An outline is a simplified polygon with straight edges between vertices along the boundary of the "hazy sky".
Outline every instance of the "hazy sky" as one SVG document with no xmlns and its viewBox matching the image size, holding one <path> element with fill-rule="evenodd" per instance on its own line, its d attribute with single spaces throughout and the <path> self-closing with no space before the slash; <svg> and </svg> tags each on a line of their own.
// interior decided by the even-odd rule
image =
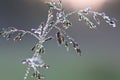
<svg viewBox="0 0 120 80">
<path fill-rule="evenodd" d="M 39 0 L 0 0 L 0 24 L 1 22 L 0 26 L 3 26 L 3 28 L 5 24 L 7 26 L 11 25 L 15 25 L 15 24 L 19 26 L 26 25 L 34 25 L 34 24 L 36 25 L 42 21 L 40 20 L 45 20 L 44 16 L 45 18 L 47 15 L 47 6 L 46 6 Z M 104 0 L 104 3 L 100 3 L 102 5 L 101 8 L 102 6 L 101 11 L 103 11 L 107 13 L 107 14 L 113 17 L 114 15 L 114 17 L 119 19 L 120 17 L 116 16 L 120 14 L 120 9 L 119 11 L 120 4 L 120 0 L 106 0 L 106 1 Z M 80 0 L 75 0 L 74 1 L 73 5 L 75 4 L 79 5 L 75 2 L 77 2 Z M 70 0 L 70 2 L 68 2 L 68 0 L 65 2 L 68 3 L 66 2 L 71 3 L 73 0 Z M 91 4 L 92 3 L 93 3 L 94 0 L 91 0 Z M 67 5 L 68 7 L 71 5 L 66 4 L 65 6 Z M 86 7 L 87 4 L 84 3 Z M 97 3 L 94 5 L 98 4 L 99 6 L 99 3 Z M 99 1 L 97 0 L 96 0 L 96 2 Z M 90 3 L 90 2 L 88 3 L 89 5 Z M 93 9 L 95 8 L 94 6 Z M 89 1 L 90 1 L 90 0 L 87 0 Z"/>
<path fill-rule="evenodd" d="M 29 23 L 30 20 L 30 26 L 32 21 L 32 23 L 36 22 L 40 22 L 40 17 L 41 19 L 44 17 L 45 17 L 47 13 L 46 14 L 47 9 L 47 5 L 46 7 L 40 0 L 0 0 L 0 21 L 1 25 L 0 23 L 1 26 L 5 24 L 8 25 L 6 24 L 10 25 L 9 24 L 13 25 L 11 24 L 15 25 L 16 24 L 20 26 L 20 25 Z M 119 6 L 120 8 L 120 0 L 107 0 L 103 3 L 105 4 L 101 4 L 102 6 L 100 7 L 102 7 L 101 11 L 107 12 L 107 14 L 112 16 L 113 18 L 113 16 L 117 18 L 118 18 L 120 17 L 116 16 L 120 14 Z M 76 4 L 76 0 L 74 0 L 74 2 L 73 4 Z M 65 6 L 68 5 L 66 6 L 71 6 L 66 4 Z M 73 0 L 72 0 L 69 2 L 73 1 Z M 42 16 L 42 18 L 41 18 L 41 14 Z M 97 4 L 99 5 L 98 2 Z M 95 0 L 97 1 L 99 0 Z"/>
<path fill-rule="evenodd" d="M 48 7 L 45 5 L 39 0 L 0 0 L 0 28 L 7 27 L 16 27 L 20 29 L 29 29 L 29 31 L 32 27 L 37 28 L 41 22 L 46 20 Z M 99 26 L 98 24 L 98 28 L 97 31 L 92 30 L 88 29 L 86 25 L 85 24 L 80 22 L 79 24 L 77 21 L 77 19 L 74 19 L 74 16 L 72 20 L 73 21 L 73 25 L 75 28 L 72 27 L 70 30 L 70 34 L 81 44 L 81 48 L 83 48 L 84 53 L 86 50 L 89 51 L 94 52 L 94 48 L 98 49 L 98 52 L 101 48 L 103 52 L 104 50 L 112 53 L 111 51 L 113 51 L 115 53 L 119 53 L 120 43 L 120 30 L 119 26 L 120 22 L 117 23 L 117 28 L 111 28 L 111 26 L 109 26 L 102 21 L 103 23 Z M 107 0 L 102 4 L 101 8 L 97 9 L 97 11 L 104 12 L 108 15 L 113 18 L 113 17 L 117 19 L 118 20 L 120 20 L 120 0 Z M 110 47 L 107 49 L 101 46 L 104 46 L 105 43 L 106 47 Z M 71 8 L 69 7 L 66 8 L 69 10 L 71 10 Z M 76 0 L 74 0 L 74 3 L 76 3 Z M 67 5 L 66 3 L 65 7 Z M 97 1 L 99 0 L 95 0 Z M 68 6 L 70 6 L 69 4 Z M 71 32 L 72 30 L 72 34 Z M 110 48 L 110 52 L 109 50 Z"/>
</svg>

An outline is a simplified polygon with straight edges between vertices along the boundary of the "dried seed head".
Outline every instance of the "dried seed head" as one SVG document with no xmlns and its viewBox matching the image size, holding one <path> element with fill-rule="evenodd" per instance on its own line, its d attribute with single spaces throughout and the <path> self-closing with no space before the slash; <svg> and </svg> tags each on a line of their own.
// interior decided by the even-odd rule
<svg viewBox="0 0 120 80">
<path fill-rule="evenodd" d="M 18 33 L 18 34 L 14 39 L 14 41 L 18 41 L 21 40 L 21 39 L 23 35 L 23 33 Z"/>
<path fill-rule="evenodd" d="M 48 26 L 51 27 L 52 27 L 52 26 L 55 22 L 54 21 L 50 21 Z"/>
<path fill-rule="evenodd" d="M 46 4 L 47 4 L 49 8 L 53 8 L 54 7 L 52 3 L 50 2 L 46 2 Z"/>
<path fill-rule="evenodd" d="M 64 37 L 62 32 L 60 30 L 57 34 L 57 40 L 60 45 L 64 42 Z"/>
<path fill-rule="evenodd" d="M 34 46 L 30 49 L 33 51 L 35 50 L 36 46 Z"/>
<path fill-rule="evenodd" d="M 46 64 L 45 63 L 42 67 L 46 69 L 50 68 L 48 67 L 50 66 Z"/>
<path fill-rule="evenodd" d="M 69 21 L 67 20 L 64 20 L 63 22 L 63 26 L 66 30 L 67 29 L 73 24 Z"/>
<path fill-rule="evenodd" d="M 39 80 L 41 79 L 41 75 L 39 73 L 37 77 L 38 79 Z"/>
<path fill-rule="evenodd" d="M 77 53 L 81 56 L 81 50 L 78 48 L 75 49 Z"/>
<path fill-rule="evenodd" d="M 97 26 L 88 19 L 85 19 L 86 24 L 91 28 L 89 29 L 95 29 L 96 27 Z"/>
<path fill-rule="evenodd" d="M 32 77 L 35 77 L 37 75 L 34 73 L 33 72 Z"/>
<path fill-rule="evenodd" d="M 9 40 L 11 36 L 10 34 L 7 34 L 6 37 L 7 40 Z"/>
<path fill-rule="evenodd" d="M 74 42 L 74 40 L 70 40 L 72 41 L 70 42 L 73 46 L 76 52 L 81 56 L 81 51 L 77 42 Z"/>
<path fill-rule="evenodd" d="M 53 37 L 48 37 L 48 38 L 44 40 L 47 41 L 54 39 L 53 38 Z"/>
<path fill-rule="evenodd" d="M 65 46 L 67 51 L 69 51 L 69 46 L 67 41 L 65 41 Z"/>
<path fill-rule="evenodd" d="M 57 38 L 60 38 L 62 35 L 63 34 L 59 31 L 57 34 Z"/>
<path fill-rule="evenodd" d="M 62 44 L 62 39 L 58 38 L 57 40 L 60 45 Z"/>
<path fill-rule="evenodd" d="M 39 54 L 41 54 L 45 53 L 45 51 L 44 47 L 41 47 L 39 50 Z"/>
<path fill-rule="evenodd" d="M 82 16 L 80 15 L 78 15 L 78 21 L 82 21 Z"/>
<path fill-rule="evenodd" d="M 78 43 L 74 42 L 73 43 L 73 47 L 76 48 L 78 47 Z"/>
<path fill-rule="evenodd" d="M 39 73 L 38 72 L 34 72 L 32 75 L 32 77 L 33 77 L 37 78 Z"/>
<path fill-rule="evenodd" d="M 97 23 L 98 24 L 100 24 L 100 21 L 96 13 L 94 13 L 93 18 Z"/>
<path fill-rule="evenodd" d="M 20 36 L 16 36 L 14 39 L 14 41 L 18 41 L 22 39 L 21 38 Z"/>
<path fill-rule="evenodd" d="M 43 75 L 39 74 L 41 73 L 36 72 L 32 74 L 32 77 L 34 77 L 39 80 L 40 80 L 44 78 Z"/>
<path fill-rule="evenodd" d="M 1 35 L 5 32 L 0 32 L 0 36 Z"/>
<path fill-rule="evenodd" d="M 37 79 L 39 80 L 44 79 L 44 76 L 40 74 L 38 74 Z"/>
<path fill-rule="evenodd" d="M 109 20 L 111 21 L 106 21 L 108 24 L 114 27 L 116 27 L 115 21 L 113 20 Z"/>
<path fill-rule="evenodd" d="M 86 7 L 83 11 L 84 14 L 89 14 L 89 13 L 91 9 L 89 6 L 87 9 Z"/>
<path fill-rule="evenodd" d="M 91 29 L 95 29 L 96 27 L 97 26 L 93 23 L 85 16 L 80 12 L 78 12 L 79 20 L 78 18 L 79 21 L 83 20 L 90 28 Z"/>
</svg>

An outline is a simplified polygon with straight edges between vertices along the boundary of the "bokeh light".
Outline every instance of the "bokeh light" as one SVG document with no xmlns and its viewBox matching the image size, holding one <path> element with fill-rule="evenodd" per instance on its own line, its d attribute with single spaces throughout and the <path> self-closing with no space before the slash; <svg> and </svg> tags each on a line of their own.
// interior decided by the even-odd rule
<svg viewBox="0 0 120 80">
<path fill-rule="evenodd" d="M 82 9 L 88 7 L 90 7 L 94 9 L 98 9 L 102 7 L 102 5 L 108 0 L 62 0 L 62 1 L 64 5 L 64 6 L 74 9 Z M 51 0 L 47 0 L 45 1 L 49 1 Z M 57 1 L 59 0 L 54 0 Z M 46 0 L 42 0 L 44 1 Z"/>
</svg>

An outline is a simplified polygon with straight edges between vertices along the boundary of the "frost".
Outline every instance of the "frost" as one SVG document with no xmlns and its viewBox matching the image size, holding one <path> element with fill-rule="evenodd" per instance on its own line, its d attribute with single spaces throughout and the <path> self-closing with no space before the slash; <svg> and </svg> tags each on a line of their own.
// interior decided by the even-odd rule
<svg viewBox="0 0 120 80">
<path fill-rule="evenodd" d="M 35 29 L 33 28 L 29 31 L 17 29 L 13 27 L 9 27 L 6 29 L 2 29 L 4 30 L 0 31 L 0 35 L 1 35 L 7 39 L 8 40 L 10 39 L 13 33 L 15 33 L 17 34 L 14 38 L 13 40 L 16 41 L 20 41 L 25 34 L 29 34 L 36 38 L 39 41 L 35 42 L 35 45 L 31 48 L 31 52 L 32 50 L 34 54 L 33 54 L 32 58 L 28 58 L 24 60 L 22 60 L 22 64 L 23 64 L 27 65 L 27 69 L 25 75 L 24 80 L 26 80 L 29 75 L 28 75 L 32 68 L 33 72 L 32 77 L 34 77 L 38 79 L 39 80 L 45 78 L 41 74 L 39 70 L 39 68 L 43 68 L 47 69 L 49 68 L 49 64 L 48 66 L 43 60 L 41 55 L 45 53 L 45 50 L 44 43 L 49 41 L 55 38 L 47 35 L 54 29 L 57 31 L 56 35 L 56 39 L 58 43 L 59 46 L 64 45 L 68 52 L 71 44 L 72 46 L 78 55 L 79 54 L 81 57 L 81 50 L 79 45 L 72 37 L 67 34 L 66 30 L 72 27 L 72 23 L 69 19 L 70 16 L 74 14 L 77 14 L 78 18 L 78 21 L 83 22 L 88 25 L 90 29 L 95 29 L 97 27 L 87 16 L 90 14 L 94 14 L 92 15 L 93 21 L 94 19 L 97 24 L 101 24 L 100 23 L 99 17 L 102 17 L 104 21 L 110 25 L 110 26 L 115 27 L 116 27 L 116 20 L 112 18 L 112 19 L 104 13 L 101 13 L 94 11 L 89 7 L 82 10 L 77 10 L 67 13 L 65 13 L 61 0 L 59 0 L 56 2 L 53 0 L 50 2 L 45 3 L 49 6 L 47 21 L 45 22 L 41 22 L 41 24 Z"/>
</svg>

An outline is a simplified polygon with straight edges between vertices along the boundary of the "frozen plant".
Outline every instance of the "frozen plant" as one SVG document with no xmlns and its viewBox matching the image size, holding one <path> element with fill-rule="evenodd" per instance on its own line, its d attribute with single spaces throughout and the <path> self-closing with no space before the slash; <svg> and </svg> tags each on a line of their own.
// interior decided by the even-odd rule
<svg viewBox="0 0 120 80">
<path fill-rule="evenodd" d="M 49 68 L 49 64 L 48 66 L 42 59 L 42 57 L 41 55 L 45 53 L 45 48 L 43 44 L 44 43 L 48 41 L 53 39 L 53 37 L 52 36 L 48 36 L 49 33 L 52 33 L 52 29 L 56 29 L 58 32 L 56 34 L 56 39 L 58 43 L 58 45 L 64 45 L 66 47 L 67 51 L 69 50 L 69 46 L 72 45 L 78 55 L 79 54 L 81 57 L 81 51 L 77 42 L 75 42 L 75 40 L 66 33 L 66 30 L 73 26 L 72 25 L 72 24 L 68 18 L 69 17 L 74 14 L 76 14 L 78 15 L 78 19 L 79 21 L 83 21 L 88 25 L 90 29 L 95 29 L 96 27 L 96 25 L 88 19 L 87 15 L 92 14 L 93 14 L 93 19 L 97 22 L 95 23 L 100 24 L 100 20 L 97 18 L 101 16 L 105 22 L 109 24 L 110 26 L 115 27 L 116 27 L 115 20 L 116 19 L 112 19 L 104 13 L 100 13 L 95 11 L 92 11 L 91 8 L 87 8 L 82 10 L 76 10 L 72 12 L 68 13 L 65 13 L 61 0 L 59 0 L 56 2 L 53 0 L 52 1 L 45 3 L 47 4 L 49 8 L 48 13 L 48 17 L 46 22 L 41 22 L 40 26 L 36 29 L 31 29 L 31 31 L 28 31 L 17 29 L 13 27 L 9 27 L 6 29 L 2 28 L 4 29 L 0 32 L 0 34 L 8 40 L 10 39 L 12 34 L 15 33 L 17 34 L 13 40 L 16 41 L 20 41 L 25 34 L 29 34 L 35 37 L 38 41 L 31 49 L 34 53 L 32 57 L 24 60 L 22 60 L 22 64 L 26 64 L 27 65 L 27 69 L 25 75 L 24 80 L 26 80 L 28 76 L 30 70 L 32 69 L 34 71 L 32 76 L 38 79 L 39 80 L 43 78 L 45 78 L 39 73 L 41 72 L 37 69 L 41 67 L 42 68 L 48 69 Z"/>
</svg>

